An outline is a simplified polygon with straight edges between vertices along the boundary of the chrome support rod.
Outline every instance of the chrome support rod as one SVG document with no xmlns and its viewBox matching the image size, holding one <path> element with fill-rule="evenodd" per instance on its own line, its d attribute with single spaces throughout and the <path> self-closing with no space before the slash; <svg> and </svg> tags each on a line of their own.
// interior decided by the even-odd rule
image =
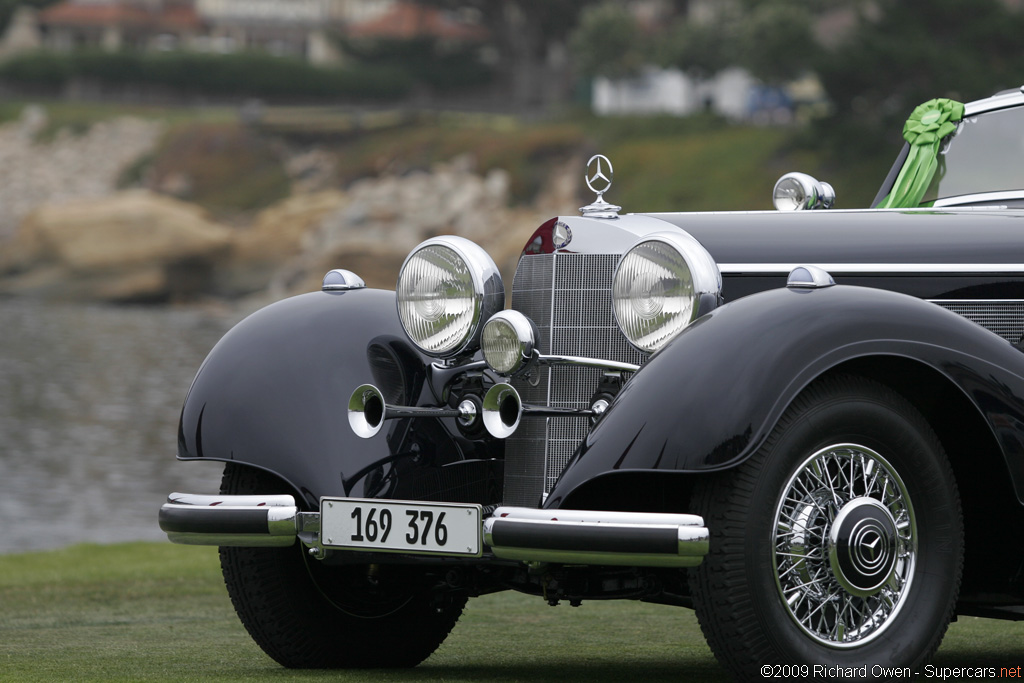
<svg viewBox="0 0 1024 683">
<path fill-rule="evenodd" d="M 390 404 L 385 404 L 385 412 L 383 419 L 411 418 L 430 417 L 438 418 L 459 417 L 463 416 L 463 411 L 456 409 L 425 407 L 397 406 Z"/>
<path fill-rule="evenodd" d="M 568 365 L 588 367 L 623 372 L 635 372 L 639 370 L 641 366 L 627 363 L 594 358 L 558 355 L 552 355 L 538 354 L 536 358 L 536 362 L 542 365 L 552 366 L 561 365 Z"/>
<path fill-rule="evenodd" d="M 522 404 L 522 417 L 595 417 L 595 411 L 591 409 L 581 409 L 562 407 L 538 406 Z"/>
</svg>

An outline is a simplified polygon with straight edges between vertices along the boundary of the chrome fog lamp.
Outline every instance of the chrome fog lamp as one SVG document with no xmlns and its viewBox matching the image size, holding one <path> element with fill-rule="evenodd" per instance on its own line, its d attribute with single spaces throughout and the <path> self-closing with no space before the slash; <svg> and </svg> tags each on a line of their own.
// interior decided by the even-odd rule
<svg viewBox="0 0 1024 683">
<path fill-rule="evenodd" d="M 504 306 L 504 287 L 498 269 L 488 254 L 479 246 L 467 239 L 455 236 L 445 236 L 427 240 L 416 247 L 405 260 L 400 272 L 396 289 L 398 313 L 403 327 L 410 340 L 425 353 L 441 357 L 455 356 L 476 346 L 482 323 Z"/>
<path fill-rule="evenodd" d="M 806 174 L 793 172 L 783 175 L 776 183 L 773 190 L 773 204 L 778 211 L 786 211 L 822 209 L 831 208 L 835 201 L 835 191 L 829 183 L 821 182 Z"/>
<path fill-rule="evenodd" d="M 526 316 L 516 310 L 504 310 L 495 314 L 484 324 L 481 337 L 481 349 L 485 360 L 490 368 L 501 375 L 512 375 L 522 370 L 532 358 L 536 342 L 536 334 L 534 325 Z"/>
<path fill-rule="evenodd" d="M 721 295 L 722 281 L 720 272 L 713 258 L 695 239 L 683 232 L 658 232 L 645 237 L 624 254 L 614 274 L 612 285 L 612 303 L 616 321 L 629 342 L 642 351 L 653 352 L 660 348 L 694 320 L 717 306 Z"/>
</svg>

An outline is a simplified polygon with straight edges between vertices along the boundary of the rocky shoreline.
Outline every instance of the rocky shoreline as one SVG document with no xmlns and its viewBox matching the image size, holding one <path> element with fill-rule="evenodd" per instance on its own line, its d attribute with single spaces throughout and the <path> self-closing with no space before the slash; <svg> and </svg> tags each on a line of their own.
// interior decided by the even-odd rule
<svg viewBox="0 0 1024 683">
<path fill-rule="evenodd" d="M 145 189 L 118 189 L 118 183 L 127 169 L 154 150 L 163 132 L 163 124 L 126 117 L 95 124 L 79 136 L 62 130 L 50 142 L 38 142 L 38 133 L 46 123 L 43 111 L 29 107 L 18 122 L 0 126 L 0 294 L 82 301 L 162 303 L 251 296 L 280 297 L 317 288 L 325 271 L 339 266 L 359 273 L 370 286 L 392 288 L 402 259 L 415 244 L 437 234 L 459 234 L 480 243 L 492 256 L 509 280 L 520 250 L 532 231 L 550 216 L 575 210 L 579 159 L 553 171 L 546 191 L 529 206 L 509 206 L 509 174 L 497 169 L 478 174 L 469 155 L 422 170 L 358 180 L 346 188 L 315 189 L 296 181 L 289 197 L 242 221 L 217 221 L 196 205 Z M 301 173 L 306 161 L 324 156 L 315 149 L 304 151 L 285 165 Z"/>
</svg>

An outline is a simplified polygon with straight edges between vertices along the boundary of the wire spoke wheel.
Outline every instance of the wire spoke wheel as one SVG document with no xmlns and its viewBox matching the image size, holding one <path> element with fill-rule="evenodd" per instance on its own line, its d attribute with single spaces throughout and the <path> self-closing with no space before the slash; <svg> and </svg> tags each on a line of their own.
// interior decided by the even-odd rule
<svg viewBox="0 0 1024 683">
<path fill-rule="evenodd" d="M 928 421 L 905 397 L 869 378 L 841 374 L 811 383 L 790 405 L 758 449 L 739 466 L 696 481 L 692 506 L 704 519 L 711 533 L 709 552 L 700 566 L 690 570 L 691 591 L 701 628 L 718 660 L 741 680 L 760 680 L 762 665 L 792 663 L 852 667 L 880 664 L 918 669 L 936 652 L 955 609 L 963 563 L 964 529 L 956 481 L 943 445 Z"/>
<path fill-rule="evenodd" d="M 774 516 L 773 559 L 777 589 L 792 619 L 808 636 L 826 645 L 839 648 L 862 645 L 883 633 L 901 608 L 911 587 L 917 552 L 917 533 L 913 507 L 901 477 L 883 457 L 870 449 L 856 444 L 839 444 L 819 450 L 800 464 L 784 489 Z"/>
</svg>

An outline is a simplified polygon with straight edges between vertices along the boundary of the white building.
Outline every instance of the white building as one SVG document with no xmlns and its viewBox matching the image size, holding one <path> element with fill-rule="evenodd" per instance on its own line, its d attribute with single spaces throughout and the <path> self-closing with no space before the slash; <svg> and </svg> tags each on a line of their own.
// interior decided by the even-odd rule
<svg viewBox="0 0 1024 683">
<path fill-rule="evenodd" d="M 703 111 L 710 111 L 730 119 L 741 120 L 749 118 L 751 96 L 758 83 L 748 72 L 740 68 L 729 68 L 706 80 L 697 80 L 678 69 L 666 69 L 650 66 L 634 77 L 614 80 L 603 77 L 595 78 L 593 84 L 592 109 L 600 115 L 659 114 L 684 116 Z"/>
</svg>

